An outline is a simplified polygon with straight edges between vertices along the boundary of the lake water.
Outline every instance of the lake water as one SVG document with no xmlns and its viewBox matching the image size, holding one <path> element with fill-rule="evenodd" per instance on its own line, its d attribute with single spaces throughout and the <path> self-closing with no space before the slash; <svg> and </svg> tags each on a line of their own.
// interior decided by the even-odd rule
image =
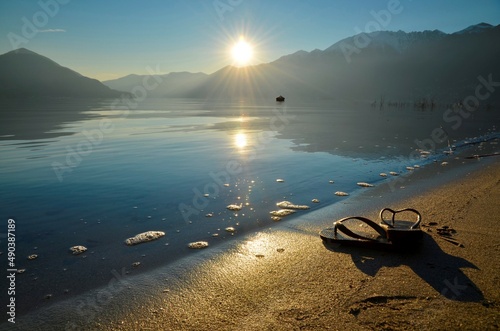
<svg viewBox="0 0 500 331">
<path fill-rule="evenodd" d="M 284 103 L 269 101 L 214 101 L 175 99 L 152 99 L 139 102 L 118 103 L 114 100 L 78 101 L 73 100 L 37 101 L 2 101 L 0 115 L 0 215 L 2 222 L 0 249 L 5 266 L 7 262 L 7 221 L 10 217 L 16 221 L 16 269 L 27 269 L 16 277 L 17 312 L 21 314 L 106 284 L 113 270 L 124 270 L 131 274 L 146 272 L 197 251 L 186 248 L 189 242 L 203 240 L 213 246 L 239 235 L 276 225 L 269 214 L 282 199 L 310 206 L 312 210 L 350 199 L 334 195 L 337 190 L 353 194 L 362 189 L 357 182 L 385 185 L 396 177 L 380 177 L 380 173 L 398 172 L 401 176 L 435 162 L 462 163 L 455 157 L 498 152 L 498 110 L 480 109 L 472 112 L 444 107 L 429 108 L 374 106 L 367 104 L 345 104 L 316 100 L 308 102 L 288 100 Z M 165 231 L 166 235 L 159 240 L 131 247 L 124 244 L 125 239 L 149 230 Z M 69 251 L 69 246 L 84 245 L 89 251 L 75 257 Z M 242 209 L 236 212 L 225 209 L 228 204 L 241 204 Z M 283 223 L 308 211 L 299 211 L 279 221 Z M 235 227 L 236 233 L 225 231 L 226 227 Z M 26 259 L 31 253 L 39 256 L 33 260 Z M 451 148 L 456 149 L 452 155 L 444 154 Z M 134 262 L 141 262 L 138 268 L 131 267 Z M 7 292 L 2 282 L 2 296 Z"/>
</svg>

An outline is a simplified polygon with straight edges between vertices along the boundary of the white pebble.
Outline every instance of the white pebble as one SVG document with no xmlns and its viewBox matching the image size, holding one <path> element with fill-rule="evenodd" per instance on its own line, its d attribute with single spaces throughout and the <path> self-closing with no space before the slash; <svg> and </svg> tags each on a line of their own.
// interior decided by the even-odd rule
<svg viewBox="0 0 500 331">
<path fill-rule="evenodd" d="M 85 246 L 78 245 L 76 246 L 70 247 L 70 251 L 71 251 L 73 255 L 77 255 L 82 253 L 88 250 L 87 249 Z"/>
<path fill-rule="evenodd" d="M 296 205 L 288 201 L 282 201 L 276 204 L 279 208 L 286 209 L 299 209 L 303 210 L 311 208 L 310 207 L 306 205 Z"/>
<path fill-rule="evenodd" d="M 225 207 L 229 210 L 234 211 L 238 211 L 242 209 L 242 204 L 238 205 L 234 204 L 232 204 Z"/>
<path fill-rule="evenodd" d="M 282 210 L 275 211 L 271 211 L 270 214 L 274 216 L 281 217 L 287 216 L 292 214 L 295 213 L 295 210 L 287 209 L 280 209 Z"/>
<path fill-rule="evenodd" d="M 199 241 L 195 242 L 192 242 L 188 244 L 188 247 L 194 249 L 200 249 L 205 248 L 209 246 L 208 242 L 204 241 Z"/>
<path fill-rule="evenodd" d="M 130 246 L 146 242 L 152 241 L 164 236 L 166 232 L 158 231 L 146 231 L 148 232 L 141 233 L 136 235 L 136 236 L 129 238 L 125 240 L 125 244 Z"/>
</svg>

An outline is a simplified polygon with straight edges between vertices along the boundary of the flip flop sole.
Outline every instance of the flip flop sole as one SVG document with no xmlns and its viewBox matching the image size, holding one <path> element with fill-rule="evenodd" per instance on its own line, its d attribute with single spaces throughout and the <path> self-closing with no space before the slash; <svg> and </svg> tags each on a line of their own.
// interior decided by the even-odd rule
<svg viewBox="0 0 500 331">
<path fill-rule="evenodd" d="M 417 244 L 422 241 L 423 237 L 423 231 L 420 229 L 402 229 L 386 228 L 388 238 L 393 244 L 401 246 L 409 246 Z"/>
<path fill-rule="evenodd" d="M 319 234 L 324 243 L 331 244 L 338 244 L 352 246 L 369 248 L 384 249 L 392 249 L 394 245 L 383 238 L 374 238 L 373 240 L 365 239 L 367 240 L 353 238 L 346 236 L 339 232 L 335 233 L 335 228 L 327 228 L 322 230 L 321 230 Z"/>
</svg>

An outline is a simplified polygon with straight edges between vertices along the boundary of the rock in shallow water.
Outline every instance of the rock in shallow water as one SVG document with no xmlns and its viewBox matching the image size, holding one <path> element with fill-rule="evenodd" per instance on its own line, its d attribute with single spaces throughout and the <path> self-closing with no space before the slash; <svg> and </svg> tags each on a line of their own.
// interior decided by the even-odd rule
<svg viewBox="0 0 500 331">
<path fill-rule="evenodd" d="M 238 205 L 234 204 L 232 204 L 225 207 L 229 210 L 234 211 L 238 211 L 242 209 L 242 204 Z"/>
<path fill-rule="evenodd" d="M 188 244 L 188 247 L 192 249 L 198 249 L 205 248 L 209 246 L 208 242 L 204 241 L 199 241 L 195 242 L 192 242 Z"/>
<path fill-rule="evenodd" d="M 71 251 L 73 255 L 77 255 L 82 253 L 88 250 L 87 249 L 85 246 L 78 245 L 76 246 L 70 247 L 70 251 Z"/>
<path fill-rule="evenodd" d="M 306 205 L 296 205 L 288 201 L 282 201 L 276 204 L 279 208 L 286 209 L 298 209 L 302 210 L 309 209 L 310 207 Z"/>
<path fill-rule="evenodd" d="M 146 231 L 148 232 L 141 233 L 136 235 L 136 236 L 129 238 L 125 240 L 125 244 L 129 245 L 129 246 L 138 244 L 155 240 L 165 235 L 165 232 L 159 231 Z"/>
<path fill-rule="evenodd" d="M 295 210 L 287 209 L 281 209 L 277 211 L 272 211 L 269 213 L 273 216 L 282 217 L 287 216 L 291 214 L 295 213 Z"/>
</svg>

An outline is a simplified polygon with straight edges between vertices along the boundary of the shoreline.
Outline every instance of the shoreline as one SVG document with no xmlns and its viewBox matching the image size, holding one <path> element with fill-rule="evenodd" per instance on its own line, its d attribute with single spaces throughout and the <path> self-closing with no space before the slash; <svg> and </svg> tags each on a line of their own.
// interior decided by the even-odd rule
<svg viewBox="0 0 500 331">
<path fill-rule="evenodd" d="M 196 173 L 201 174 L 186 181 L 170 177 L 167 168 L 150 168 L 155 176 L 146 176 L 120 165 L 123 176 L 110 176 L 109 182 L 99 177 L 114 168 L 117 164 L 98 161 L 108 153 L 96 157 L 96 178 L 92 166 L 81 167 L 82 176 L 87 178 L 89 185 L 79 185 L 78 176 L 59 187 L 38 186 L 27 192 L 29 185 L 8 180 L 7 190 L 12 192 L 9 198 L 13 214 L 24 220 L 24 244 L 19 246 L 19 256 L 28 256 L 37 251 L 41 258 L 31 262 L 24 261 L 27 272 L 18 278 L 18 311 L 20 316 L 101 289 L 114 277 L 111 270 L 127 267 L 127 277 L 143 273 L 151 274 L 181 258 L 198 254 L 185 248 L 189 241 L 207 240 L 211 247 L 235 238 L 243 240 L 247 234 L 280 225 L 270 220 L 268 214 L 279 200 L 290 200 L 298 204 L 309 204 L 312 198 L 319 198 L 322 203 L 311 205 L 310 213 L 331 204 L 342 208 L 356 202 L 356 196 L 377 190 L 381 183 L 409 178 L 405 175 L 388 179 L 382 178 L 377 174 L 391 170 L 406 173 L 405 166 L 412 166 L 411 153 L 415 147 L 410 139 L 435 127 L 433 120 L 441 117 L 438 111 L 421 120 L 419 114 L 395 111 L 381 113 L 368 109 L 335 109 L 332 113 L 327 107 L 311 105 L 307 112 L 296 105 L 288 104 L 290 115 L 298 116 L 294 126 L 291 120 L 287 131 L 296 131 L 306 139 L 303 144 L 293 138 L 285 138 L 277 131 L 272 134 L 273 143 L 265 146 L 258 138 L 257 132 L 270 132 L 265 122 L 274 112 L 268 107 L 253 106 L 258 119 L 261 114 L 266 120 L 250 120 L 247 129 L 250 142 L 257 141 L 262 147 L 259 162 L 249 162 L 248 173 L 244 171 L 245 176 L 233 176 L 239 190 L 231 188 L 210 202 L 207 212 L 219 212 L 220 217 L 207 219 L 202 211 L 191 223 L 189 219 L 182 221 L 177 202 L 195 206 L 193 189 L 203 190 L 202 185 L 213 179 L 208 170 L 217 171 L 223 169 L 226 154 L 208 153 L 213 162 L 210 167 L 200 167 Z M 321 114 L 337 119 L 337 110 L 340 115 L 350 113 L 342 127 L 355 122 L 362 113 L 384 130 L 367 127 L 374 132 L 360 141 L 351 135 L 335 145 L 325 134 L 325 127 L 315 121 L 328 122 Z M 200 128 L 198 139 L 205 138 L 215 142 L 222 138 L 227 152 L 234 152 L 232 137 L 240 125 L 225 116 L 220 127 Z M 156 243 L 129 248 L 123 245 L 123 239 L 148 230 L 161 230 L 168 234 Z M 225 207 L 241 197 L 247 195 L 252 206 L 237 216 L 228 212 Z M 414 161 L 423 166 L 414 173 L 423 173 L 429 162 L 447 157 L 439 147 L 426 159 Z M 90 254 L 76 258 L 68 254 L 67 247 L 86 243 Z M 423 125 L 411 130 L 385 130 L 388 120 L 394 128 L 401 128 L 400 123 L 410 122 L 408 117 Z M 127 146 L 132 155 L 142 155 L 143 144 L 138 141 Z M 292 224 L 295 219 L 312 218 L 304 211 L 288 217 L 280 223 Z M 207 107 L 208 115 L 218 117 L 226 112 L 224 107 Z M 358 187 L 356 181 L 372 182 L 376 187 L 367 189 Z M 48 160 L 41 158 L 30 165 L 33 169 L 40 168 Z M 347 191 L 351 196 L 345 198 L 332 195 L 335 190 Z M 234 236 L 224 231 L 222 226 L 233 226 L 238 233 Z M 182 199 L 176 200 L 177 185 L 162 185 L 158 183 L 179 184 Z M 149 119 L 144 122 L 131 123 L 147 131 Z M 126 187 L 135 194 L 114 192 L 117 187 Z M 309 154 L 304 146 L 309 144 L 320 153 Z M 181 154 L 192 155 L 189 144 L 185 144 Z M 77 134 L 65 143 L 74 146 L 78 143 Z M 275 178 L 286 178 L 286 184 L 274 184 Z M 243 164 L 247 157 L 238 155 L 237 159 Z M 188 156 L 185 160 L 192 164 L 196 157 Z M 42 178 L 45 174 L 33 172 L 33 177 Z M 165 181 L 152 180 L 156 176 L 165 177 Z M 120 141 L 110 137 L 111 146 Z M 329 179 L 335 179 L 335 185 L 326 184 Z M 320 142 L 314 141 L 316 136 L 323 136 Z M 275 153 L 283 156 L 278 163 Z M 141 266 L 137 268 L 132 265 L 141 261 Z M 257 185 L 250 185 L 249 180 L 255 180 Z M 166 158 L 175 158 L 175 151 Z M 321 142 L 329 143 L 327 150 Z M 461 139 L 469 130 L 460 133 Z M 369 197 L 366 201 L 381 200 Z M 148 108 L 156 109 L 153 102 Z M 317 119 L 310 123 L 307 118 Z M 88 209 L 87 204 L 96 207 Z M 217 232 L 219 237 L 211 237 Z"/>
<path fill-rule="evenodd" d="M 63 302 L 18 318 L 21 326 L 24 322 L 37 324 L 41 330 L 66 325 L 67 329 L 101 329 L 105 330 L 154 329 L 188 330 L 195 329 L 299 329 L 367 329 L 376 328 L 413 329 L 418 327 L 428 329 L 491 329 L 500 326 L 500 291 L 495 287 L 499 280 L 500 268 L 494 264 L 500 254 L 500 240 L 495 217 L 500 214 L 499 206 L 500 162 L 492 158 L 479 166 L 472 163 L 444 173 L 436 188 L 436 176 L 428 177 L 425 172 L 432 173 L 434 169 L 421 169 L 409 178 L 419 184 L 378 195 L 384 188 L 363 191 L 342 205 L 334 204 L 297 217 L 268 230 L 262 229 L 226 244 L 222 244 L 152 272 L 128 278 L 117 277 L 112 285 L 69 301 L 74 306 L 65 306 Z M 344 247 L 332 252 L 323 246 L 317 233 L 336 219 L 350 215 L 361 215 L 376 219 L 378 210 L 389 206 L 394 208 L 411 207 L 421 210 L 424 224 L 436 220 L 439 226 L 447 225 L 458 231 L 454 238 L 466 246 L 461 248 L 438 238 L 434 232 L 426 233 L 421 251 L 412 256 Z M 471 168 L 479 168 L 471 174 L 464 176 Z"/>
</svg>

